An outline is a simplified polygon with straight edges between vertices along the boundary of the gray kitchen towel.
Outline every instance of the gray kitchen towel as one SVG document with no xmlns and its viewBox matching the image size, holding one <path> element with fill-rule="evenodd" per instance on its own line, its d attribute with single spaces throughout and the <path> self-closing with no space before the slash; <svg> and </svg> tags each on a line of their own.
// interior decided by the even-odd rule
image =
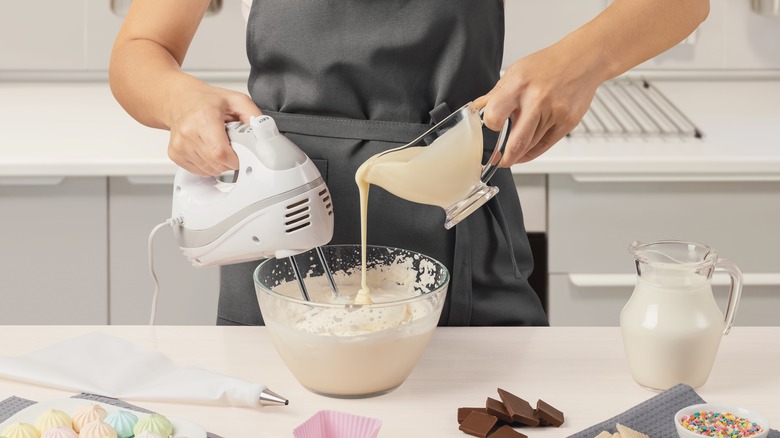
<svg viewBox="0 0 780 438">
<path fill-rule="evenodd" d="M 23 409 L 35 404 L 37 402 L 13 396 L 1 401 L 0 402 L 0 422 L 4 421 Z M 135 410 L 141 412 L 148 413 L 152 413 L 152 411 L 139 407 L 117 399 L 101 396 L 89 394 L 80 394 L 72 397 L 103 403 L 122 408 Z M 207 433 L 207 438 L 222 438 L 219 436 L 211 433 Z"/>
<path fill-rule="evenodd" d="M 592 438 L 604 431 L 616 432 L 615 424 L 619 423 L 645 434 L 653 438 L 674 438 L 678 437 L 674 422 L 674 417 L 677 411 L 687 406 L 706 402 L 689 385 L 680 384 L 665 391 L 616 416 L 568 437 L 571 438 Z M 776 430 L 771 430 L 767 438 L 780 438 L 780 433 Z"/>
</svg>

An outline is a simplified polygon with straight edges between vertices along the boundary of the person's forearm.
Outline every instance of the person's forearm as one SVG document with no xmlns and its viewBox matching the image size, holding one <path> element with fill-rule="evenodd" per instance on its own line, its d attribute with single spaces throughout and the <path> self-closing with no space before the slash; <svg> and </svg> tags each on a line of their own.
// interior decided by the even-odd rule
<svg viewBox="0 0 780 438">
<path fill-rule="evenodd" d="M 133 118 L 150 127 L 170 129 L 172 115 L 170 105 L 177 97 L 178 90 L 201 83 L 199 80 L 181 71 L 177 62 L 169 52 L 157 43 L 149 40 L 139 39 L 124 42 L 115 47 L 112 53 L 109 78 L 112 92 L 119 103 Z M 136 60 L 143 60 L 142 64 Z"/>
<path fill-rule="evenodd" d="M 603 81 L 619 75 L 633 67 L 663 52 L 687 37 L 709 14 L 709 0 L 615 0 L 608 8 L 591 21 L 556 43 L 583 63 L 582 67 L 599 81 Z"/>
<path fill-rule="evenodd" d="M 191 42 L 210 0 L 134 0 L 131 5 L 126 18 L 114 44 L 109 67 L 109 80 L 114 96 L 130 115 L 143 124 L 153 127 L 169 129 L 176 114 L 172 114 L 172 106 L 183 96 L 181 91 L 205 84 L 179 70 Z"/>
</svg>

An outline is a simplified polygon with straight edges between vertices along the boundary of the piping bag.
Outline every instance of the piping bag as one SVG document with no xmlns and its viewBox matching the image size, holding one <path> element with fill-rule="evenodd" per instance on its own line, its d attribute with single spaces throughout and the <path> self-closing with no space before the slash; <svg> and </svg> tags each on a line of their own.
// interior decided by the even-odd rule
<svg viewBox="0 0 780 438">
<path fill-rule="evenodd" d="M 192 365 L 180 366 L 158 351 L 136 345 L 125 340 L 101 333 L 95 332 L 72 338 L 20 356 L 12 357 L 0 356 L 0 377 L 64 390 L 82 392 L 126 400 L 167 402 L 245 407 L 256 407 L 268 405 L 285 405 L 289 402 L 263 385 L 248 382 Z"/>
</svg>

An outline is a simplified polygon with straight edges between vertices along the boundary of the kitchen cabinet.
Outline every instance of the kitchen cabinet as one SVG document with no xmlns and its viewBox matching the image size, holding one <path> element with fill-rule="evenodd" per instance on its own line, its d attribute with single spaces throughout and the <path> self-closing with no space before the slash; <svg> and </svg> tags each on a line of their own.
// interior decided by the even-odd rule
<svg viewBox="0 0 780 438">
<path fill-rule="evenodd" d="M 600 13 L 606 5 L 606 0 L 509 0 L 504 3 L 505 15 L 505 41 L 502 68 L 506 68 L 520 58 L 537 51 L 556 42 Z"/>
<path fill-rule="evenodd" d="M 183 66 L 184 70 L 214 70 L 218 71 L 233 70 L 249 71 L 249 65 L 246 53 L 245 23 L 241 13 L 241 0 L 222 0 L 213 2 L 215 6 L 203 19 L 189 49 Z M 86 68 L 92 70 L 102 70 L 107 68 L 113 43 L 124 19 L 124 12 L 130 1 L 89 0 L 86 4 Z"/>
<path fill-rule="evenodd" d="M 157 177 L 109 177 L 109 203 L 108 214 L 109 234 L 110 304 L 109 311 L 111 324 L 146 324 L 149 320 L 154 285 L 150 276 L 147 251 L 149 235 L 154 226 L 170 217 L 173 176 Z M 195 268 L 186 259 L 177 245 L 171 229 L 166 226 L 158 231 L 153 243 L 155 269 L 160 285 L 160 290 L 157 308 L 156 324 L 185 325 L 215 325 L 216 313 L 219 288 L 219 267 Z"/>
<path fill-rule="evenodd" d="M 49 72 L 52 79 L 60 79 L 63 72 L 107 72 L 112 46 L 124 19 L 124 14 L 131 0 L 48 0 L 26 1 L 0 0 L 0 54 L 0 71 Z M 203 19 L 188 51 L 183 68 L 190 71 L 247 72 L 249 68 L 246 52 L 245 22 L 241 14 L 241 0 L 214 0 L 214 5 Z"/>
<path fill-rule="evenodd" d="M 737 319 L 737 325 L 780 325 L 776 310 L 780 308 L 780 257 L 777 252 L 780 242 L 777 226 L 780 215 L 780 181 L 723 181 L 686 181 L 681 176 L 648 174 L 633 176 L 626 181 L 623 177 L 554 175 L 549 176 L 548 211 L 550 287 L 550 319 L 552 325 L 617 325 L 620 310 L 630 296 L 634 282 L 634 262 L 627 249 L 632 240 L 647 242 L 666 239 L 688 240 L 710 245 L 722 257 L 733 259 L 745 274 L 745 286 Z M 717 291 L 723 305 L 725 291 Z"/>
<path fill-rule="evenodd" d="M 85 13 L 85 2 L 81 0 L 47 0 L 25 1 L 3 0 L 0 3 L 0 55 L 0 70 L 52 70 L 66 71 L 82 69 L 85 64 L 84 41 Z M 92 3 L 110 3 L 106 0 Z"/>
<path fill-rule="evenodd" d="M 0 240 L 2 247 L 0 254 L 0 305 L 2 309 L 1 324 L 106 324 L 108 300 L 107 239 L 107 206 L 105 178 L 77 177 L 1 177 L 0 182 Z"/>
</svg>

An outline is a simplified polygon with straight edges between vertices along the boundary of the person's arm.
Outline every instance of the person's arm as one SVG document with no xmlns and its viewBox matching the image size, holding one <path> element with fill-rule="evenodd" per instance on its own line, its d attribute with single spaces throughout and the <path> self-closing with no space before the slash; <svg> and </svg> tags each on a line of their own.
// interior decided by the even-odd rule
<svg viewBox="0 0 780 438">
<path fill-rule="evenodd" d="M 224 123 L 233 120 L 248 121 L 249 116 L 261 114 L 259 110 L 247 95 L 233 91 L 211 86 L 181 71 L 180 67 L 196 31 L 205 13 L 210 0 L 134 0 L 113 47 L 109 69 L 110 86 L 115 98 L 132 117 L 145 125 L 171 131 L 168 153 L 169 157 L 180 166 L 198 175 L 218 175 L 224 171 L 238 168 L 237 159 L 227 139 Z"/>
<path fill-rule="evenodd" d="M 477 106 L 484 107 L 485 125 L 498 131 L 508 116 L 512 116 L 514 124 L 501 165 L 505 167 L 534 159 L 547 150 L 575 127 L 587 111 L 597 88 L 602 82 L 616 76 L 670 48 L 688 36 L 709 14 L 709 0 L 616 0 L 594 19 L 553 45 L 521 59 L 508 68 L 493 90 L 476 100 Z"/>
</svg>

